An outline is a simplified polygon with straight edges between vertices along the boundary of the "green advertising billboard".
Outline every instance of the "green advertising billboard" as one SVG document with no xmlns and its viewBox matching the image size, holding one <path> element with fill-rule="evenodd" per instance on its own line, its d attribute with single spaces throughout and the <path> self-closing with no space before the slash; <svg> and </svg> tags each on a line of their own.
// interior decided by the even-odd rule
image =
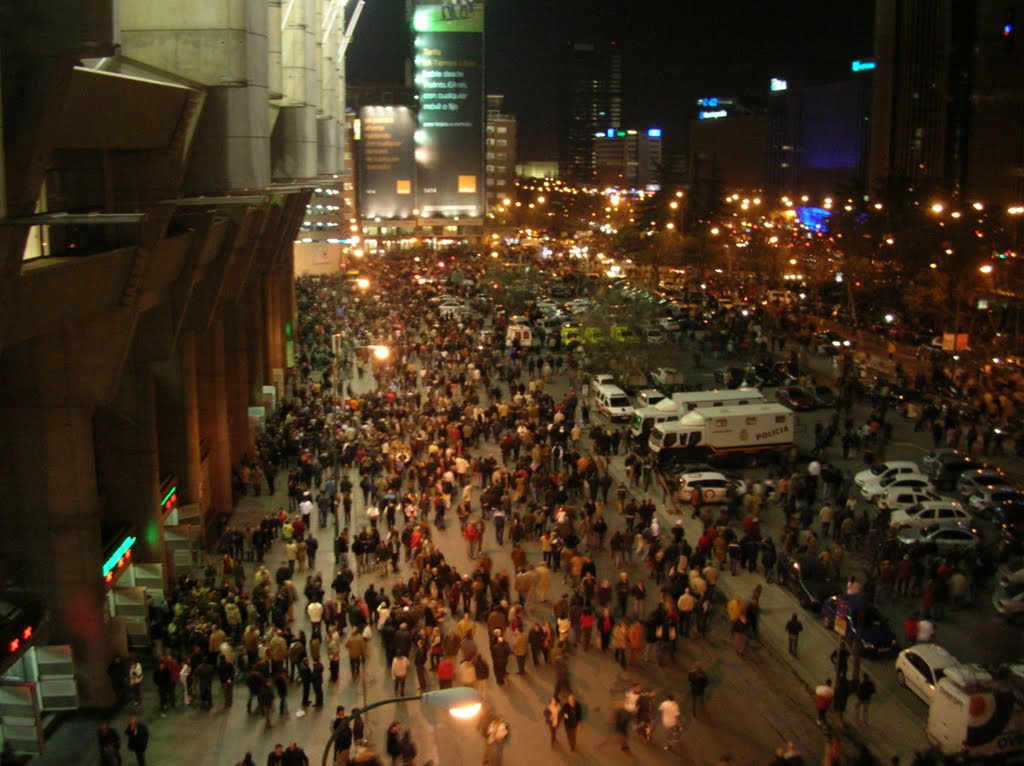
<svg viewBox="0 0 1024 766">
<path fill-rule="evenodd" d="M 426 2 L 416 4 L 412 18 L 415 37 L 415 80 L 419 106 L 416 154 L 418 183 L 417 196 L 421 218 L 481 217 L 484 212 L 484 92 L 483 53 L 484 3 L 480 0 L 454 0 L 446 3 Z"/>
</svg>

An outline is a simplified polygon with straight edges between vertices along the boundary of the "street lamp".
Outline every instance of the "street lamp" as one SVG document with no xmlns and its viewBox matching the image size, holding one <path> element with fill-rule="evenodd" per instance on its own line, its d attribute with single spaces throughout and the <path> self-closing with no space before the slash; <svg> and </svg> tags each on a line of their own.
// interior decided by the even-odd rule
<svg viewBox="0 0 1024 766">
<path fill-rule="evenodd" d="M 478 691 L 470 687 L 451 687 L 453 688 L 429 691 L 414 695 L 390 698 L 371 703 L 361 708 L 355 708 L 334 727 L 324 747 L 322 758 L 322 766 L 327 766 L 331 748 L 335 742 L 340 731 L 350 725 L 353 720 L 375 708 L 402 702 L 419 701 L 425 705 L 428 722 L 434 723 L 433 712 L 439 709 L 446 710 L 454 717 L 461 720 L 470 720 L 481 712 L 483 699 Z"/>
</svg>

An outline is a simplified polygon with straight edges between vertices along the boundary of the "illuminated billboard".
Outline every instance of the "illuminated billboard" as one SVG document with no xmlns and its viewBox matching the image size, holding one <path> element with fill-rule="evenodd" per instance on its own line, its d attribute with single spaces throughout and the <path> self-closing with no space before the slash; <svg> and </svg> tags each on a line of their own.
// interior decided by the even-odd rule
<svg viewBox="0 0 1024 766">
<path fill-rule="evenodd" d="M 365 219 L 412 219 L 416 207 L 415 188 L 415 162 L 414 158 L 416 121 L 412 111 L 405 107 L 383 106 L 368 106 L 360 108 L 360 136 L 358 153 L 360 166 L 359 198 L 361 215 Z"/>
<path fill-rule="evenodd" d="M 481 0 L 452 0 L 448 2 L 417 2 L 413 14 L 415 41 L 415 80 L 419 101 L 419 129 L 416 134 L 417 197 L 421 218 L 482 217 L 484 210 L 484 91 L 483 58 L 484 4 Z"/>
</svg>

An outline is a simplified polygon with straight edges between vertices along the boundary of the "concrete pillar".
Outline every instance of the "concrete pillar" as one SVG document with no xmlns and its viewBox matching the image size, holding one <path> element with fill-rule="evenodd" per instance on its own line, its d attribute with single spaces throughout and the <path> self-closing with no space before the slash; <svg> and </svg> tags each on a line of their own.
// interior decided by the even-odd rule
<svg viewBox="0 0 1024 766">
<path fill-rule="evenodd" d="M 232 460 L 232 464 L 238 464 L 245 453 L 253 454 L 253 442 L 251 438 L 248 420 L 248 408 L 250 404 L 249 335 L 244 306 L 236 302 L 224 308 L 224 343 L 228 425 Z"/>
<path fill-rule="evenodd" d="M 268 87 L 270 99 L 278 99 L 283 96 L 282 71 L 282 31 L 281 27 L 282 9 L 282 0 L 269 0 L 267 25 L 268 37 Z"/>
<path fill-rule="evenodd" d="M 97 473 L 100 483 L 100 494 L 104 499 L 104 520 L 128 524 L 138 532 L 138 541 L 134 554 L 138 561 L 158 563 L 163 561 L 161 525 L 159 515 L 160 470 L 157 443 L 157 417 L 152 373 L 148 362 L 130 362 L 123 372 L 116 398 L 109 405 L 98 407 L 95 417 L 95 434 Z"/>
<path fill-rule="evenodd" d="M 319 30 L 317 54 L 319 92 L 317 119 L 318 152 L 317 163 L 318 174 L 323 176 L 340 173 L 338 158 L 339 145 L 337 115 L 336 109 L 338 104 L 337 91 L 343 85 L 338 81 L 335 62 L 339 42 L 338 30 L 344 26 L 344 15 L 342 11 L 331 14 L 332 4 L 327 0 L 319 0 L 321 21 L 317 26 Z M 330 21 L 330 27 L 325 29 L 324 24 Z"/>
<path fill-rule="evenodd" d="M 291 8 L 282 31 L 282 69 L 285 103 L 278 115 L 272 139 L 272 174 L 274 179 L 297 179 L 314 177 L 317 172 L 317 146 L 316 103 L 319 96 L 317 85 L 316 36 L 317 0 L 296 0 L 288 2 Z"/>
<path fill-rule="evenodd" d="M 102 576 L 103 552 L 93 433 L 94 398 L 76 373 L 76 348 L 62 335 L 41 337 L 6 349 L 0 360 L 0 425 L 0 491 L 5 505 L 0 517 L 0 561 L 2 580 L 38 591 L 45 599 L 49 616 L 46 640 L 52 643 L 68 643 L 73 647 L 76 664 L 76 678 L 82 702 L 87 706 L 109 706 L 113 698 L 106 672 L 111 653 Z"/>
<path fill-rule="evenodd" d="M 157 4 L 147 0 L 120 0 L 122 54 L 206 85 L 207 98 L 193 144 L 185 186 L 186 192 L 197 193 L 266 186 L 270 181 L 270 138 L 268 100 L 268 0 L 163 0 Z"/>
<path fill-rule="evenodd" d="M 178 478 L 180 505 L 199 502 L 201 477 L 199 453 L 198 414 L 196 410 L 194 336 L 190 333 L 183 333 L 178 354 L 166 361 L 153 363 L 154 393 L 157 429 L 158 457 L 161 474 L 175 474 Z M 190 376 L 185 375 L 186 365 L 183 360 L 187 353 L 190 358 Z"/>
<path fill-rule="evenodd" d="M 209 483 L 209 512 L 204 517 L 208 541 L 213 541 L 222 521 L 233 509 L 231 481 L 232 456 L 228 420 L 228 405 L 224 343 L 224 321 L 222 316 L 216 316 L 203 336 L 195 338 L 199 430 L 202 452 L 206 454 L 205 475 Z"/>
</svg>

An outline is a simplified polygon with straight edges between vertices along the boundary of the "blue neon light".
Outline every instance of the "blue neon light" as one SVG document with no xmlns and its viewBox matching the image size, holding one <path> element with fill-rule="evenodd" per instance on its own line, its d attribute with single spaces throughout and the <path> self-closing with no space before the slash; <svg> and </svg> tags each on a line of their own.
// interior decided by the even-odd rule
<svg viewBox="0 0 1024 766">
<path fill-rule="evenodd" d="M 797 216 L 801 223 L 808 228 L 820 232 L 825 231 L 828 219 L 831 215 L 831 212 L 823 208 L 817 207 L 797 207 Z"/>
<path fill-rule="evenodd" d="M 851 65 L 852 72 L 857 72 L 874 70 L 876 67 L 876 62 L 872 60 L 854 60 Z"/>
<path fill-rule="evenodd" d="M 606 132 L 606 137 L 610 138 L 614 138 L 616 133 L 614 129 L 613 128 L 609 128 Z"/>
<path fill-rule="evenodd" d="M 662 137 L 662 130 L 659 128 L 652 128 L 647 131 L 648 137 Z"/>
</svg>

